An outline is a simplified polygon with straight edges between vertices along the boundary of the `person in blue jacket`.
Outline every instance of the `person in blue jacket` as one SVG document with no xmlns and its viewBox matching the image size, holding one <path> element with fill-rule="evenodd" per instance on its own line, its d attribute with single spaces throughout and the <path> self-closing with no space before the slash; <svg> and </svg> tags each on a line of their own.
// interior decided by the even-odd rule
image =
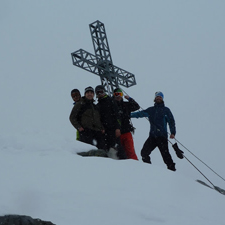
<svg viewBox="0 0 225 225">
<path fill-rule="evenodd" d="M 176 171 L 175 165 L 169 152 L 168 143 L 167 123 L 169 125 L 171 136 L 170 134 L 170 138 L 174 139 L 176 132 L 175 121 L 172 113 L 168 107 L 165 107 L 164 101 L 164 96 L 162 92 L 156 92 L 154 102 L 155 102 L 154 106 L 150 107 L 145 110 L 140 111 L 131 113 L 131 118 L 137 118 L 148 117 L 150 124 L 150 131 L 148 139 L 145 142 L 141 151 L 141 154 L 143 162 L 151 164 L 150 153 L 157 147 L 158 147 L 162 156 L 164 162 L 169 170 Z"/>
</svg>

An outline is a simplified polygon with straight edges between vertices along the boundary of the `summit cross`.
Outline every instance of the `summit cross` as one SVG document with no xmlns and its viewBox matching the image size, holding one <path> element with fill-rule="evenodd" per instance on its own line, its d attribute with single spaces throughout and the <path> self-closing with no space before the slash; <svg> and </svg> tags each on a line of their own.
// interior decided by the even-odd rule
<svg viewBox="0 0 225 225">
<path fill-rule="evenodd" d="M 105 28 L 103 23 L 97 20 L 89 25 L 90 30 L 93 44 L 95 53 L 94 55 L 82 49 L 80 49 L 72 53 L 71 53 L 73 65 L 74 65 L 95 74 L 99 76 L 101 80 L 101 84 L 105 87 L 106 92 L 110 95 L 112 95 L 114 89 L 119 87 L 120 85 L 128 88 L 136 84 L 135 78 L 134 74 L 128 72 L 114 65 L 112 59 L 110 51 L 106 34 Z"/>
</svg>

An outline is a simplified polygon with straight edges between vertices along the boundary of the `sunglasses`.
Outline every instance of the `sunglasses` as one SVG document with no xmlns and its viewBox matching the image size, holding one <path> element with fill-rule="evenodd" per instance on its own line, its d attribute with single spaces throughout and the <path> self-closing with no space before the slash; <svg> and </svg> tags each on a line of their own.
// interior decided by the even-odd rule
<svg viewBox="0 0 225 225">
<path fill-rule="evenodd" d="M 115 91 L 114 96 L 118 97 L 116 96 L 121 96 L 122 98 L 123 94 L 122 92 L 116 92 Z"/>
</svg>

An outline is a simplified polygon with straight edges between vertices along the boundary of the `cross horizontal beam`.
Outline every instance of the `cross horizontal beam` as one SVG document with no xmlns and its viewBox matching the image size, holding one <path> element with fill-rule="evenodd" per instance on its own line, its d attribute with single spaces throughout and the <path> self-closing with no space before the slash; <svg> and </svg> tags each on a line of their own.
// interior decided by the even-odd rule
<svg viewBox="0 0 225 225">
<path fill-rule="evenodd" d="M 105 61 L 98 57 L 82 49 L 81 49 L 71 53 L 73 64 L 74 65 L 99 76 L 103 79 L 104 78 L 111 80 L 112 83 L 113 81 L 113 86 L 118 86 L 118 84 L 128 88 L 134 85 L 136 85 L 135 75 L 131 73 L 116 66 L 111 64 L 108 60 Z"/>
</svg>

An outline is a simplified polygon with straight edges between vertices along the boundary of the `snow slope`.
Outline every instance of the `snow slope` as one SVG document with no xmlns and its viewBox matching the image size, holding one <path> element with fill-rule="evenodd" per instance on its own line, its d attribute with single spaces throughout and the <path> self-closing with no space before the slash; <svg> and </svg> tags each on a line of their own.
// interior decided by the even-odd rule
<svg viewBox="0 0 225 225">
<path fill-rule="evenodd" d="M 137 224 L 192 225 L 224 225 L 225 196 L 194 181 L 200 179 L 207 182 L 201 174 L 185 159 L 178 159 L 170 145 L 171 154 L 176 164 L 177 172 L 167 170 L 157 149 L 151 154 L 153 165 L 147 165 L 133 160 L 119 161 L 102 158 L 81 158 L 75 152 L 88 150 L 93 147 L 75 141 L 75 130 L 71 125 L 68 118 L 72 107 L 71 90 L 78 87 L 82 94 L 86 86 L 98 86 L 100 82 L 99 77 L 72 65 L 71 53 L 81 48 L 93 54 L 94 50 L 88 25 L 97 20 L 104 22 L 114 65 L 135 74 L 137 85 L 125 90 L 132 97 L 145 109 L 153 104 L 153 99 L 155 91 L 163 91 L 165 98 L 165 105 L 169 107 L 174 114 L 177 130 L 176 138 L 202 160 L 224 178 L 224 150 L 225 104 L 224 100 L 225 44 L 224 20 L 225 1 L 194 0 L 186 1 L 133 1 L 123 0 L 105 1 L 99 0 L 73 1 L 69 0 L 65 2 L 60 0 L 48 1 L 43 0 L 35 1 L 6 1 L 2 0 L 0 10 L 1 33 L 0 38 L 0 153 L 0 215 L 11 214 L 23 214 L 53 222 L 58 225 L 111 225 Z M 143 144 L 148 136 L 149 124 L 145 119 L 133 119 L 133 123 L 136 128 L 134 139 L 135 147 L 138 157 Z M 225 182 L 208 169 L 187 151 L 179 145 L 186 155 L 215 185 L 225 189 Z"/>
<path fill-rule="evenodd" d="M 163 166 L 149 165 L 132 160 L 115 160 L 106 158 L 90 157 L 86 158 L 78 156 L 75 152 L 88 150 L 91 146 L 73 140 L 62 147 L 50 147 L 47 139 L 43 139 L 40 145 L 31 147 L 30 143 L 41 137 L 38 133 L 34 136 L 21 136 L 16 140 L 11 137 L 1 137 L 0 160 L 1 171 L 0 214 L 20 214 L 51 221 L 58 225 L 66 225 L 80 224 L 84 225 L 95 224 L 121 225 L 127 224 L 131 225 L 142 224 L 159 224 L 172 225 L 177 224 L 188 225 L 192 224 L 201 225 L 224 225 L 225 196 L 218 193 L 206 187 L 183 175 L 179 171 L 173 172 L 168 170 Z M 62 137 L 55 140 L 55 145 L 62 143 Z"/>
</svg>

